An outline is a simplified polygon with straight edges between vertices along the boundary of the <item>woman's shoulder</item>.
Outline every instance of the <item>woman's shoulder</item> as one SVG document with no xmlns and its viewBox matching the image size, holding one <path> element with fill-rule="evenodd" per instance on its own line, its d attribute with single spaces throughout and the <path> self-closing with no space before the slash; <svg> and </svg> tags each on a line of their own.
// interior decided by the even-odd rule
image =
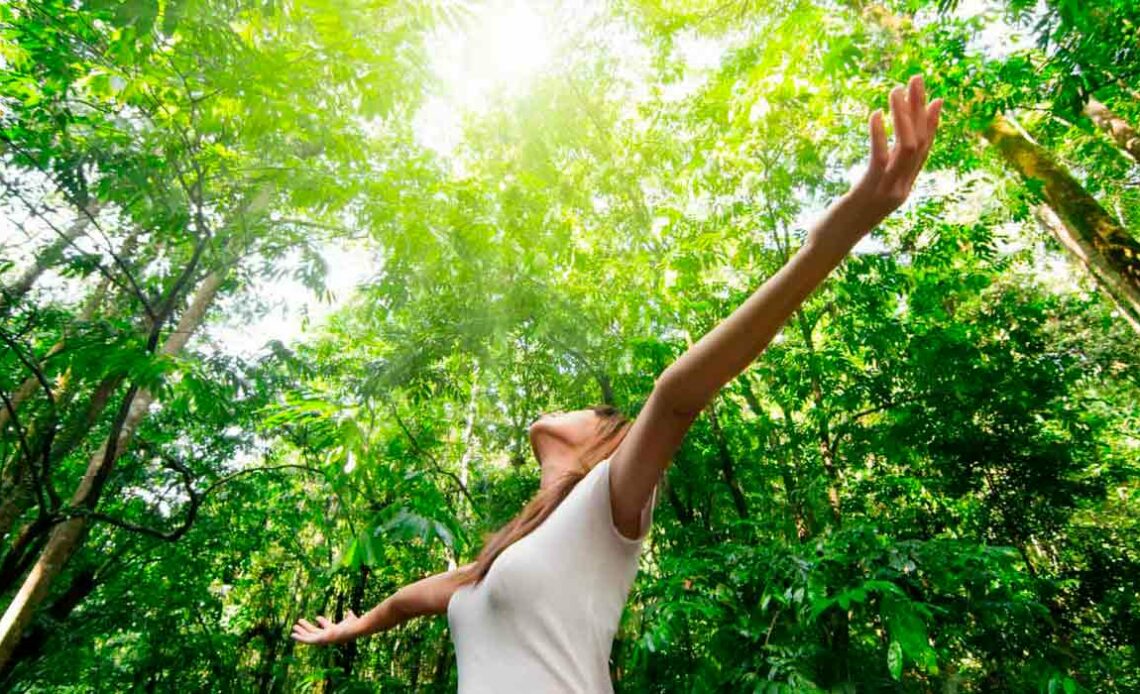
<svg viewBox="0 0 1140 694">
<path fill-rule="evenodd" d="M 640 548 L 647 536 L 652 519 L 652 506 L 656 499 L 656 490 L 653 498 L 641 516 L 641 533 L 636 537 L 628 537 L 618 529 L 614 521 L 609 469 L 611 458 L 606 458 L 594 466 L 587 476 L 590 486 L 588 492 L 591 510 L 600 520 L 605 527 L 603 531 L 607 537 L 607 541 L 616 545 L 624 551 Z"/>
</svg>

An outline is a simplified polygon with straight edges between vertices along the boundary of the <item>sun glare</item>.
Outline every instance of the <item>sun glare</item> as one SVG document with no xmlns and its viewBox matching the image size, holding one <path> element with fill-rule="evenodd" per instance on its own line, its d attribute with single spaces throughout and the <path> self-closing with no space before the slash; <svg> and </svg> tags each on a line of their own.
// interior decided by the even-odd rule
<svg viewBox="0 0 1140 694">
<path fill-rule="evenodd" d="M 532 6 L 517 2 L 497 2 L 487 7 L 484 15 L 478 18 L 472 32 L 459 36 L 450 36 L 439 52 L 434 54 L 435 68 L 449 90 L 461 104 L 474 108 L 481 107 L 486 99 L 499 90 L 509 91 L 522 85 L 545 66 L 552 54 L 551 38 L 545 18 L 537 13 Z"/>
<path fill-rule="evenodd" d="M 522 2 L 518 0 L 490 0 L 462 24 L 442 28 L 432 33 L 426 41 L 432 69 L 439 81 L 437 93 L 426 100 L 416 118 L 417 133 L 422 144 L 445 153 L 450 152 L 459 141 L 460 117 L 465 113 L 484 111 L 495 100 L 509 98 L 522 92 L 549 65 L 558 45 L 569 34 L 558 15 L 567 8 L 545 3 Z M 575 8 L 574 14 L 581 16 L 584 6 Z"/>
</svg>

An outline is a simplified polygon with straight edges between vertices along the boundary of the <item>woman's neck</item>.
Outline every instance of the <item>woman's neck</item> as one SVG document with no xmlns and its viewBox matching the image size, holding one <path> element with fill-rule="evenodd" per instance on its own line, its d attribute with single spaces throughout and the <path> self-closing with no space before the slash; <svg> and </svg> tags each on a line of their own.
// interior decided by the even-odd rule
<svg viewBox="0 0 1140 694">
<path fill-rule="evenodd" d="M 563 448 L 561 449 L 544 453 L 541 462 L 540 490 L 546 490 L 567 474 L 579 469 L 578 452 Z"/>
</svg>

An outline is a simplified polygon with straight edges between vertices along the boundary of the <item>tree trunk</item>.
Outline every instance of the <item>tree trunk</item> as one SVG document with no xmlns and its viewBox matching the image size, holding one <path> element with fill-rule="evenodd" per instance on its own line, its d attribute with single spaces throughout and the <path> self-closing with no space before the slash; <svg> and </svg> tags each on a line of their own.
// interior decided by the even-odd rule
<svg viewBox="0 0 1140 694">
<path fill-rule="evenodd" d="M 77 606 L 91 594 L 98 585 L 97 577 L 94 568 L 85 568 L 75 574 L 66 590 L 45 610 L 50 618 L 49 624 L 57 625 L 66 620 Z M 4 670 L 0 672 L 0 687 L 7 687 L 16 664 L 20 662 L 35 661 L 43 656 L 46 645 L 61 629 L 57 626 L 50 626 L 41 621 L 31 628 L 18 645 L 13 657 Z"/>
<path fill-rule="evenodd" d="M 1042 228 L 1050 233 L 1060 241 L 1096 280 L 1097 287 L 1101 288 L 1136 332 L 1140 334 L 1140 310 L 1128 300 L 1126 291 L 1120 285 L 1118 277 L 1113 274 L 1100 257 L 1092 254 L 1090 249 L 1071 233 L 1052 209 L 1045 205 L 1041 205 L 1034 209 L 1034 214 Z"/>
<path fill-rule="evenodd" d="M 1127 234 L 1120 224 L 1058 163 L 1040 146 L 1032 142 L 1009 120 L 999 115 L 987 127 L 983 135 L 996 147 L 1008 164 L 1027 180 L 1040 187 L 1046 203 L 1057 215 L 1068 235 L 1060 240 L 1071 252 L 1078 247 L 1083 253 L 1082 262 L 1097 268 L 1095 272 L 1102 281 L 1102 286 L 1111 285 L 1131 311 L 1140 313 L 1140 243 Z"/>
<path fill-rule="evenodd" d="M 24 525 L 9 546 L 0 564 L 0 594 L 8 594 L 20 578 L 28 569 L 33 558 L 42 550 L 46 535 L 52 526 L 46 516 L 37 516 Z"/>
<path fill-rule="evenodd" d="M 1110 136 L 1118 147 L 1129 155 L 1135 162 L 1140 163 L 1140 135 L 1123 119 L 1095 98 L 1090 97 L 1084 106 L 1084 114 L 1092 120 L 1095 125 Z"/>
<path fill-rule="evenodd" d="M 667 480 L 665 484 L 666 492 L 666 497 L 679 521 L 682 526 L 688 526 L 693 521 L 693 513 L 691 509 L 686 506 L 679 496 L 674 485 L 669 484 Z"/>
<path fill-rule="evenodd" d="M 45 598 L 54 580 L 77 549 L 82 545 L 89 528 L 87 518 L 81 515 L 69 519 L 55 526 L 42 553 L 0 620 L 0 670 L 6 666 L 22 634 L 38 606 Z M 118 457 L 130 443 L 137 428 L 147 413 L 154 397 L 148 390 L 131 390 L 125 403 L 125 411 L 117 437 L 108 440 L 91 458 L 84 476 L 72 497 L 70 507 L 78 509 L 93 509 L 97 503 L 104 483 Z M 191 336 L 200 326 L 224 279 L 222 272 L 214 271 L 203 280 L 191 302 L 160 349 L 162 355 L 172 355 L 181 351 Z"/>
<path fill-rule="evenodd" d="M 111 397 L 123 381 L 122 375 L 113 375 L 105 378 L 96 388 L 90 399 L 83 415 L 75 419 L 72 423 L 56 441 L 52 447 L 50 464 L 53 465 L 71 453 L 82 441 L 105 408 Z M 0 539 L 5 538 L 13 526 L 30 504 L 34 496 L 34 489 L 31 485 L 31 478 L 26 478 L 24 484 L 12 490 L 11 494 L 4 497 L 0 506 Z M 6 591 L 4 566 L 8 566 L 9 560 L 7 555 L 0 564 L 0 592 Z M 9 546 L 8 553 L 14 551 Z"/>
</svg>

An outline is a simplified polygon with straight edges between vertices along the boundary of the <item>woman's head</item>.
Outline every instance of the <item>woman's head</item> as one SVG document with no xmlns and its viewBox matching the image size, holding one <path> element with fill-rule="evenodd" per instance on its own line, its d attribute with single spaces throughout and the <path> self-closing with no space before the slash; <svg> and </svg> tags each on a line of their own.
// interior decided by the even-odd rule
<svg viewBox="0 0 1140 694">
<path fill-rule="evenodd" d="M 570 469 L 586 472 L 613 452 L 621 441 L 629 425 L 628 420 L 614 407 L 607 405 L 599 405 L 572 411 L 555 411 L 541 414 L 527 429 L 532 450 L 541 468 L 550 463 L 567 465 L 561 461 L 569 461 Z"/>
<path fill-rule="evenodd" d="M 631 423 L 614 406 L 602 405 L 574 411 L 543 414 L 527 428 L 532 448 L 545 476 L 551 466 L 559 467 L 550 477 L 552 481 L 540 489 L 516 516 L 486 540 L 473 568 L 461 580 L 461 584 L 476 582 L 483 578 L 497 557 L 510 545 L 530 533 L 544 521 L 593 467 L 611 455 L 624 438 Z"/>
</svg>

